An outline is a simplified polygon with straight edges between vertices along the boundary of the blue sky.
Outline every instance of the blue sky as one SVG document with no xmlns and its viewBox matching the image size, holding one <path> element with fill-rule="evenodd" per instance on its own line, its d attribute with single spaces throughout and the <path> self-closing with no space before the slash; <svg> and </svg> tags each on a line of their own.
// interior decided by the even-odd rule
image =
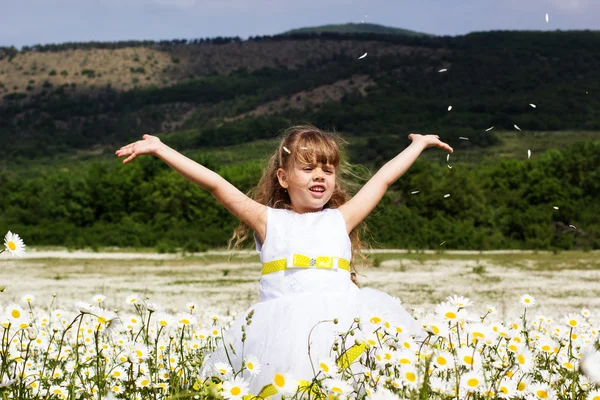
<svg viewBox="0 0 600 400">
<path fill-rule="evenodd" d="M 362 21 L 441 35 L 457 35 L 475 31 L 500 30 L 543 30 L 600 29 L 600 0 L 326 0 L 67 0 L 0 0 L 0 46 L 14 45 L 18 47 L 25 45 L 82 41 L 152 40 L 225 36 L 247 36 L 277 34 L 293 28 Z M 547 12 L 550 17 L 549 24 L 544 20 Z"/>
</svg>

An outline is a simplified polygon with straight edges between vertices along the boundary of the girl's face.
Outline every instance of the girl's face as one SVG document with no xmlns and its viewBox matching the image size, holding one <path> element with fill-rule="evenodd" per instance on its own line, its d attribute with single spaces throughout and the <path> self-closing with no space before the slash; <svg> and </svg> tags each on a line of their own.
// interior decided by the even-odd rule
<svg viewBox="0 0 600 400">
<path fill-rule="evenodd" d="M 336 182 L 336 173 L 335 169 L 332 165 L 322 164 L 315 161 L 311 164 L 297 163 L 290 171 L 286 171 L 280 168 L 277 173 L 280 185 L 287 190 L 290 197 L 292 208 L 296 213 L 316 212 L 321 211 L 326 203 L 330 200 L 334 190 Z"/>
</svg>

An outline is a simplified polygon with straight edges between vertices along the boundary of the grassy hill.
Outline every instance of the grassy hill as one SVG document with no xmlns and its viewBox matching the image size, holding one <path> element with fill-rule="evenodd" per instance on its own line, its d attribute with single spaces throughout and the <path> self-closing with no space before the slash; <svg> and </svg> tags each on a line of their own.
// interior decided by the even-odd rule
<svg viewBox="0 0 600 400">
<path fill-rule="evenodd" d="M 594 32 L 488 32 L 456 37 L 420 37 L 367 33 L 344 34 L 330 33 L 255 38 L 247 41 L 221 40 L 217 43 L 155 44 L 144 47 L 100 48 L 95 43 L 86 49 L 80 44 L 74 49 L 42 48 L 20 52 L 0 60 L 0 123 L 4 128 L 0 133 L 5 157 L 30 159 L 54 153 L 110 148 L 149 132 L 174 134 L 176 144 L 187 148 L 220 146 L 268 138 L 285 126 L 301 121 L 309 121 L 326 128 L 334 128 L 354 136 L 379 137 L 395 131 L 403 136 L 412 131 L 439 131 L 456 144 L 460 136 L 471 136 L 471 145 L 483 147 L 495 144 L 494 133 L 484 132 L 489 125 L 508 131 L 516 124 L 526 131 L 600 130 L 600 35 Z M 366 59 L 357 58 L 367 52 Z M 538 104 L 534 110 L 528 103 Z"/>
</svg>

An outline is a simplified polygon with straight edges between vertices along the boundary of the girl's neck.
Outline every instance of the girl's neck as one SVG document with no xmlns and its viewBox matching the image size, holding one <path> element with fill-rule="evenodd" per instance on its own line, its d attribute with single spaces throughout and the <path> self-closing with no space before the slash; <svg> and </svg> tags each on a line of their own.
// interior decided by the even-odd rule
<svg viewBox="0 0 600 400">
<path fill-rule="evenodd" d="M 320 212 L 324 209 L 323 208 L 314 210 L 306 209 L 298 209 L 292 205 L 290 210 L 298 214 L 311 214 Z"/>
</svg>

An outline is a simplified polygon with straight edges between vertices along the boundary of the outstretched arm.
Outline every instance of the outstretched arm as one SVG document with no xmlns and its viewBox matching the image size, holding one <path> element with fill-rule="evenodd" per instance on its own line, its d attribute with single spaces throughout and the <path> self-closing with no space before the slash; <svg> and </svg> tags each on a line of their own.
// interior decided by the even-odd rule
<svg viewBox="0 0 600 400">
<path fill-rule="evenodd" d="M 250 198 L 225 179 L 213 171 L 190 159 L 161 142 L 159 138 L 145 134 L 141 140 L 122 147 L 114 153 L 119 157 L 127 156 L 123 163 L 128 163 L 140 155 L 152 155 L 157 156 L 185 178 L 210 191 L 213 196 L 233 214 L 255 231 L 261 240 L 266 236 L 266 207 Z"/>
<path fill-rule="evenodd" d="M 378 171 L 361 189 L 352 199 L 338 208 L 344 217 L 346 224 L 348 234 L 361 222 L 367 217 L 380 201 L 391 184 L 404 174 L 416 160 L 423 150 L 429 147 L 438 147 L 453 153 L 453 149 L 447 144 L 439 140 L 439 136 L 435 135 L 429 135 L 411 134 L 408 136 L 412 141 L 411 145 L 383 166 Z"/>
</svg>

